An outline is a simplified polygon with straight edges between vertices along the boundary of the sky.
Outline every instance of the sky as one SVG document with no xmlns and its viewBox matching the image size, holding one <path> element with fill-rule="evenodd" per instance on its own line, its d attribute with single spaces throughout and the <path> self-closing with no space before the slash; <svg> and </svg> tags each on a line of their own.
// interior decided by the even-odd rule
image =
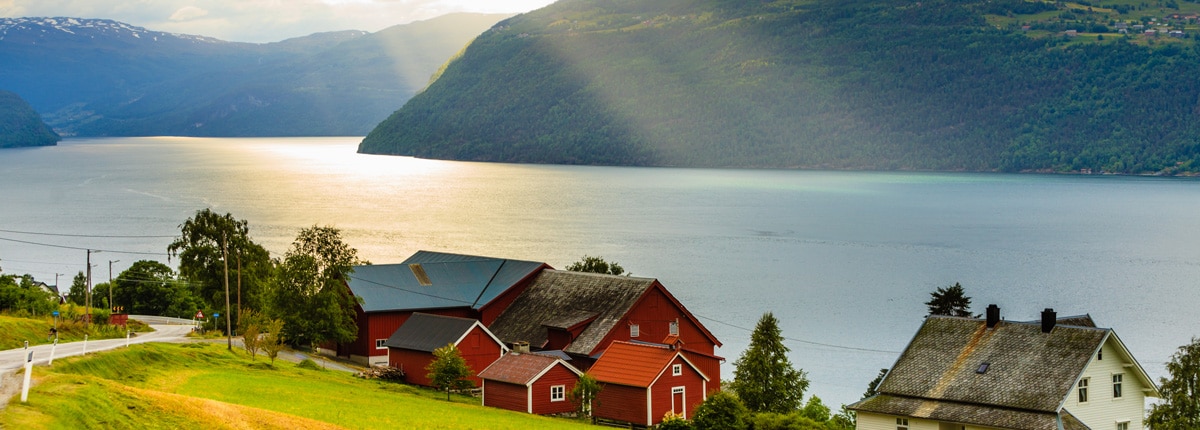
<svg viewBox="0 0 1200 430">
<path fill-rule="evenodd" d="M 0 17 L 66 17 L 111 19 L 157 31 L 207 36 L 229 41 L 264 43 L 321 32 L 347 30 L 363 30 L 373 32 L 395 25 L 424 20 L 454 12 L 511 13 L 527 12 L 550 4 L 555 0 L 0 0 Z"/>
</svg>

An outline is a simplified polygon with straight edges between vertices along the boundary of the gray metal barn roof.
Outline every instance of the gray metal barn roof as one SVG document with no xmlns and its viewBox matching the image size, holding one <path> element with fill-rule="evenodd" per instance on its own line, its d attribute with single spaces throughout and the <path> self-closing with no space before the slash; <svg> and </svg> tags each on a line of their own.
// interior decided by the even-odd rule
<svg viewBox="0 0 1200 430">
<path fill-rule="evenodd" d="M 468 307 L 478 310 L 505 291 L 541 269 L 545 263 L 476 256 L 421 251 L 399 264 L 355 266 L 347 282 L 354 295 L 361 298 L 364 312 L 434 309 Z"/>
</svg>

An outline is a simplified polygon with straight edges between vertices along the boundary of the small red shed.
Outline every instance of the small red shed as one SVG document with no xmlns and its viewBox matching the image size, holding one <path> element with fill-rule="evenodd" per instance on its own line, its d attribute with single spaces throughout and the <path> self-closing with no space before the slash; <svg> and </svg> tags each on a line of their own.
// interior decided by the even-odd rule
<svg viewBox="0 0 1200 430">
<path fill-rule="evenodd" d="M 414 313 L 383 343 L 389 348 L 389 365 L 404 370 L 406 382 L 418 385 L 431 386 L 432 384 L 427 375 L 426 367 L 436 359 L 432 351 L 452 343 L 457 347 L 469 367 L 475 372 L 488 367 L 509 349 L 477 320 L 422 313 Z M 476 375 L 471 378 L 477 387 L 482 382 Z"/>
<path fill-rule="evenodd" d="M 690 419 L 696 407 L 707 398 L 709 379 L 677 346 L 614 341 L 590 369 L 588 373 L 604 386 L 597 395 L 594 417 L 648 426 L 660 423 L 667 411 Z"/>
<path fill-rule="evenodd" d="M 513 352 L 502 357 L 478 374 L 483 382 L 483 405 L 542 415 L 568 413 L 575 410 L 575 405 L 568 400 L 568 394 L 573 390 L 581 372 L 560 358 L 536 353 L 521 353 Z"/>
</svg>

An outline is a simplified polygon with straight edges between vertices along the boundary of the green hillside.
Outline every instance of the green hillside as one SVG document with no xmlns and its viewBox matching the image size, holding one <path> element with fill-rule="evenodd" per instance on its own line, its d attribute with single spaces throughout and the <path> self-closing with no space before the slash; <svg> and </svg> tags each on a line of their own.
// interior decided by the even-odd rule
<svg viewBox="0 0 1200 430">
<path fill-rule="evenodd" d="M 507 19 L 475 40 L 431 85 L 369 134 L 359 152 L 451 159 L 541 163 L 735 167 L 1051 171 L 1180 174 L 1200 171 L 1200 51 L 1197 46 L 1196 2 L 1117 1 L 1053 3 L 1012 0 L 785 0 L 748 2 L 731 0 L 562 0 L 546 8 Z"/>
<path fill-rule="evenodd" d="M 0 90 L 0 148 L 55 145 L 61 138 L 48 126 L 44 123 L 36 111 L 15 93 Z"/>
</svg>

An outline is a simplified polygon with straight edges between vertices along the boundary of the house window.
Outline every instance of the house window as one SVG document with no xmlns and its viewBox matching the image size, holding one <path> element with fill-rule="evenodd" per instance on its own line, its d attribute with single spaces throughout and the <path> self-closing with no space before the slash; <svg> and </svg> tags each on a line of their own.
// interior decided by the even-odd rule
<svg viewBox="0 0 1200 430">
<path fill-rule="evenodd" d="M 909 428 L 908 418 L 896 418 L 896 422 L 897 430 L 908 430 Z"/>
<path fill-rule="evenodd" d="M 376 346 L 375 344 L 376 349 L 385 349 L 387 348 L 384 343 L 385 343 L 386 339 L 377 339 L 376 342 Z"/>
<path fill-rule="evenodd" d="M 550 399 L 552 402 L 565 401 L 565 385 L 556 385 L 550 387 Z"/>
<path fill-rule="evenodd" d="M 1079 381 L 1078 386 L 1078 403 L 1086 403 L 1088 400 L 1088 392 L 1089 378 L 1084 378 Z"/>
<path fill-rule="evenodd" d="M 630 327 L 630 336 L 631 338 L 635 338 L 639 337 L 640 333 L 640 326 L 637 324 L 631 324 Z"/>
<path fill-rule="evenodd" d="M 669 323 L 669 334 L 674 336 L 678 336 L 679 334 L 679 325 L 677 321 L 673 321 Z"/>
<path fill-rule="evenodd" d="M 672 375 L 674 376 L 678 376 L 682 375 L 682 365 L 680 364 L 674 364 L 672 367 Z"/>
<path fill-rule="evenodd" d="M 1113 395 L 1114 399 L 1122 397 L 1123 393 L 1122 388 L 1123 378 L 1123 374 L 1112 374 L 1113 391 Z"/>
<path fill-rule="evenodd" d="M 1102 349 L 1097 352 L 1097 360 L 1103 360 L 1103 353 Z"/>
<path fill-rule="evenodd" d="M 1123 422 L 1118 422 L 1116 425 L 1116 429 L 1119 430 L 1129 430 L 1129 423 L 1130 422 L 1127 421 Z"/>
</svg>

